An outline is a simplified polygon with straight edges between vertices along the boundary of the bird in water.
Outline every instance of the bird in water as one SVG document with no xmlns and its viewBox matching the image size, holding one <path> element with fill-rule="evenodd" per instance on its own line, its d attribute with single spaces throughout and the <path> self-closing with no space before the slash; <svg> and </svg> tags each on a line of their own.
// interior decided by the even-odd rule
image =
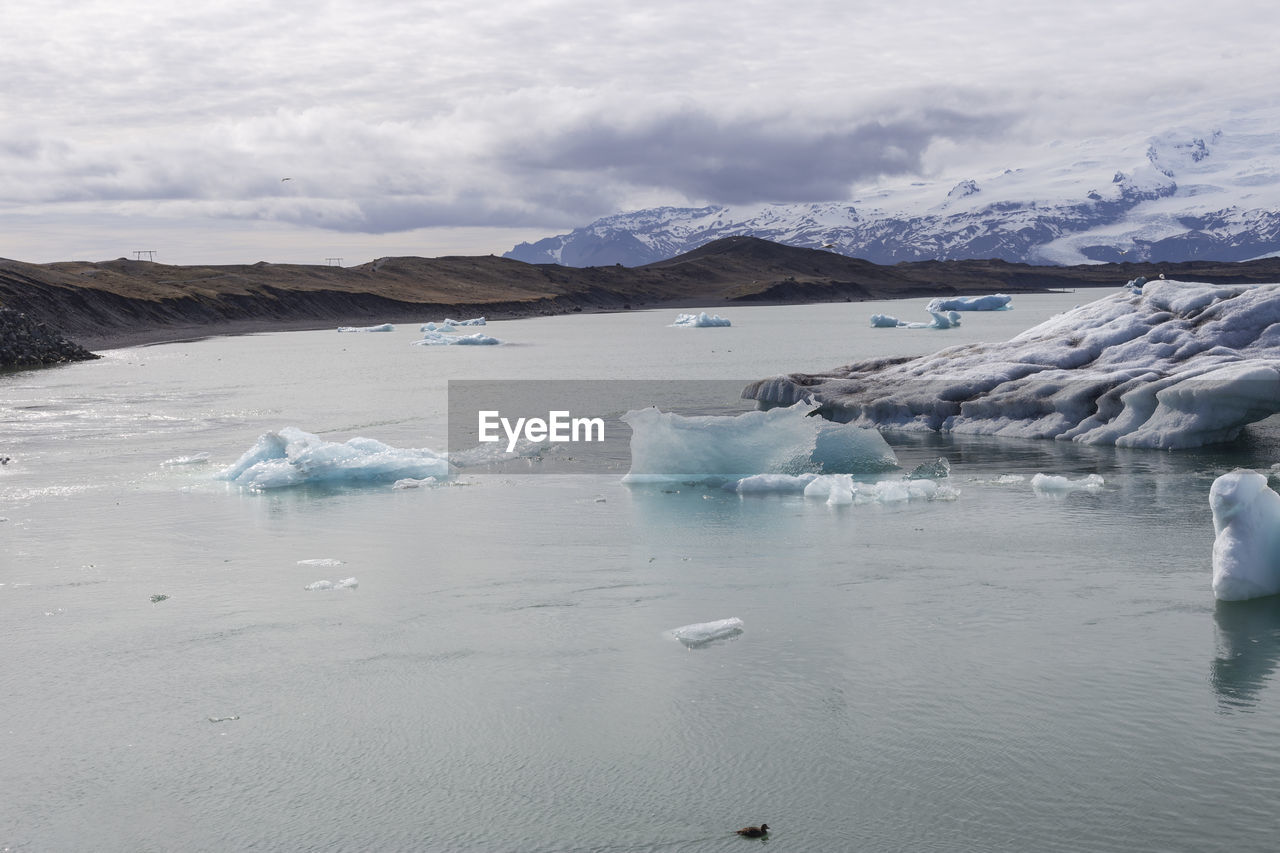
<svg viewBox="0 0 1280 853">
<path fill-rule="evenodd" d="M 735 831 L 738 835 L 749 838 L 762 838 L 768 835 L 769 828 L 767 823 L 763 823 L 758 826 L 749 826 Z"/>
</svg>

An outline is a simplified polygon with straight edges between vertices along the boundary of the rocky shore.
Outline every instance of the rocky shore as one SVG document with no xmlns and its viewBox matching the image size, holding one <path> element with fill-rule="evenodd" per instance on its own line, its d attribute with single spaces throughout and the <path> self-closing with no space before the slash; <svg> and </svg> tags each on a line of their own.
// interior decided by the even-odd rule
<svg viewBox="0 0 1280 853">
<path fill-rule="evenodd" d="M 39 366 L 100 358 L 77 343 L 69 341 L 56 331 L 16 310 L 0 307 L 0 369 Z"/>
</svg>

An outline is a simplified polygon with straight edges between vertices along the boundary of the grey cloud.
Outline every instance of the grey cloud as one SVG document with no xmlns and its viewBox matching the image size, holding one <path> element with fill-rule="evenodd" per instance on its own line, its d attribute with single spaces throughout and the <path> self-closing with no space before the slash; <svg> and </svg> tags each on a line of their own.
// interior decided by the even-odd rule
<svg viewBox="0 0 1280 853">
<path fill-rule="evenodd" d="M 631 126 L 595 119 L 558 134 L 528 141 L 510 155 L 527 168 L 572 173 L 593 173 L 631 184 L 678 191 L 690 198 L 725 203 L 810 201 L 842 199 L 854 182 L 921 172 L 924 152 L 938 139 L 961 140 L 989 137 L 1012 125 L 1012 117 L 998 113 L 972 115 L 949 109 L 923 109 L 913 114 L 850 122 L 833 128 L 785 117 L 768 120 L 721 119 L 703 110 L 683 110 Z"/>
</svg>

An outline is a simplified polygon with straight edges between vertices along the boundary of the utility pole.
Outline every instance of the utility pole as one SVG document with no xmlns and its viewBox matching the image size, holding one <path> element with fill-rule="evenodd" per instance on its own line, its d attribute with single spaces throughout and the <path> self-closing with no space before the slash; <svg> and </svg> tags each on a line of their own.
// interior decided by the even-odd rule
<svg viewBox="0 0 1280 853">
<path fill-rule="evenodd" d="M 330 257 L 326 259 L 327 265 L 332 266 L 337 266 L 341 267 L 343 258 L 339 257 Z"/>
<path fill-rule="evenodd" d="M 147 260 L 153 262 L 154 262 L 154 256 L 157 252 L 154 250 L 134 250 L 135 260 L 141 261 L 143 255 L 148 255 Z"/>
</svg>

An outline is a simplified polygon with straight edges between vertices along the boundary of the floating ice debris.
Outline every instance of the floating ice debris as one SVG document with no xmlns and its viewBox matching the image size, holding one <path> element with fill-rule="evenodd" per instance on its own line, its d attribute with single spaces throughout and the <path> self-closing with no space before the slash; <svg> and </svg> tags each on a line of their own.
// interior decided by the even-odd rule
<svg viewBox="0 0 1280 853">
<path fill-rule="evenodd" d="M 669 630 L 667 635 L 689 647 L 695 647 L 702 646 L 717 640 L 732 638 L 742 633 L 744 628 L 743 620 L 735 617 L 709 622 L 692 624 Z"/>
<path fill-rule="evenodd" d="M 169 596 L 165 594 L 154 594 L 150 596 L 150 602 L 154 604 L 164 601 L 169 599 Z"/>
<path fill-rule="evenodd" d="M 502 344 L 501 340 L 479 333 L 467 335 L 451 335 L 436 331 L 426 331 L 422 339 L 410 342 L 412 345 L 423 346 L 481 345 L 495 345 Z"/>
<path fill-rule="evenodd" d="M 301 566 L 318 567 L 334 567 L 345 564 L 343 560 L 332 558 L 316 558 L 312 559 L 297 560 L 297 565 Z"/>
<path fill-rule="evenodd" d="M 992 479 L 976 479 L 971 481 L 983 485 L 1013 485 L 1020 484 L 1026 481 L 1026 476 L 1017 474 L 1004 474 Z"/>
<path fill-rule="evenodd" d="M 807 397 L 820 401 L 834 420 L 904 429 L 1078 441 L 1082 443 L 1169 449 L 1193 447 L 1235 439 L 1246 425 L 1280 411 L 1280 284 L 1224 285 L 1159 280 L 1147 282 L 1137 294 L 1124 290 L 1059 315 L 1003 343 L 969 343 L 903 362 L 884 360 L 862 362 L 817 375 L 792 374 L 754 382 L 743 393 L 762 404 L 787 406 Z"/>
<path fill-rule="evenodd" d="M 950 476 L 950 462 L 944 457 L 940 457 L 932 462 L 923 462 L 916 466 L 908 475 L 908 479 L 916 480 L 921 479 L 944 479 Z"/>
<path fill-rule="evenodd" d="M 239 715 L 228 715 L 230 716 L 212 717 L 208 717 L 209 722 L 214 723 L 219 723 L 229 721 L 235 721 L 240 719 Z"/>
<path fill-rule="evenodd" d="M 444 319 L 441 323 L 429 322 L 422 325 L 419 330 L 423 332 L 434 331 L 445 331 L 456 327 L 473 326 L 486 326 L 486 318 L 482 316 L 465 320 L 457 320 L 449 318 Z"/>
<path fill-rule="evenodd" d="M 357 437 L 343 443 L 328 442 L 294 427 L 286 427 L 276 432 L 265 433 L 237 462 L 221 471 L 216 477 L 250 488 L 265 489 L 293 486 L 309 483 L 355 484 L 388 483 L 405 478 L 448 477 L 449 466 L 445 457 L 428 449 L 404 449 L 392 447 L 372 439 Z"/>
<path fill-rule="evenodd" d="M 933 318 L 931 322 L 906 322 L 887 314 L 873 314 L 870 319 L 872 328 L 942 329 L 949 329 L 960 325 L 961 319 L 960 314 L 955 311 L 945 311 L 929 310 Z"/>
<path fill-rule="evenodd" d="M 1280 495 L 1268 488 L 1266 477 L 1254 471 L 1236 470 L 1217 478 L 1210 489 L 1209 500 L 1216 535 L 1212 550 L 1212 587 L 1215 598 L 1224 601 L 1236 601 L 1280 594 Z"/>
<path fill-rule="evenodd" d="M 1012 297 L 1004 294 L 991 294 L 989 295 L 932 299 L 926 306 L 926 310 L 942 312 L 949 311 L 991 311 L 1008 310 Z"/>
<path fill-rule="evenodd" d="M 354 327 L 346 326 L 338 328 L 336 331 L 346 333 L 391 332 L 395 330 L 394 324 L 388 323 L 379 325 L 364 327 Z"/>
<path fill-rule="evenodd" d="M 205 452 L 196 453 L 177 457 L 166 460 L 159 464 L 164 467 L 174 467 L 205 464 L 209 462 L 211 453 Z"/>
<path fill-rule="evenodd" d="M 1076 491 L 1096 492 L 1101 491 L 1104 485 L 1104 478 L 1097 474 L 1092 474 L 1073 480 L 1063 476 L 1038 473 L 1031 478 L 1031 486 L 1037 494 L 1048 494 L 1061 495 Z"/>
<path fill-rule="evenodd" d="M 744 478 L 725 484 L 724 489 L 743 494 L 752 494 L 803 493 L 808 484 L 818 477 L 814 472 L 798 475 L 776 474 L 759 474 Z"/>
<path fill-rule="evenodd" d="M 304 590 L 311 591 L 320 591 L 342 589 L 353 589 L 359 586 L 356 578 L 352 577 L 337 581 L 320 580 L 304 586 Z"/>
<path fill-rule="evenodd" d="M 808 417 L 813 407 L 801 402 L 790 408 L 748 412 L 734 416 L 684 416 L 651 408 L 630 411 L 621 418 L 631 426 L 631 469 L 622 482 L 632 483 L 699 480 L 724 482 L 763 473 L 798 474 L 809 472 L 871 473 L 896 468 L 896 457 L 879 432 L 831 423 L 819 417 Z"/>
<path fill-rule="evenodd" d="M 849 474 L 819 475 L 806 485 L 803 491 L 804 497 L 812 499 L 825 499 L 829 505 L 868 504 L 894 505 L 915 501 L 944 501 L 955 500 L 960 494 L 958 489 L 929 479 L 911 480 L 884 480 L 873 483 L 856 482 Z"/>
<path fill-rule="evenodd" d="M 688 314 L 684 313 L 678 314 L 672 326 L 677 327 L 695 327 L 699 328 L 712 327 L 731 327 L 731 321 L 719 315 L 710 315 L 705 312 L 701 312 L 697 314 Z"/>
<path fill-rule="evenodd" d="M 393 488 L 402 490 L 409 489 L 414 489 L 441 485 L 443 481 L 435 477 L 420 478 L 422 479 L 409 478 L 405 478 L 397 480 L 393 483 Z"/>
</svg>

